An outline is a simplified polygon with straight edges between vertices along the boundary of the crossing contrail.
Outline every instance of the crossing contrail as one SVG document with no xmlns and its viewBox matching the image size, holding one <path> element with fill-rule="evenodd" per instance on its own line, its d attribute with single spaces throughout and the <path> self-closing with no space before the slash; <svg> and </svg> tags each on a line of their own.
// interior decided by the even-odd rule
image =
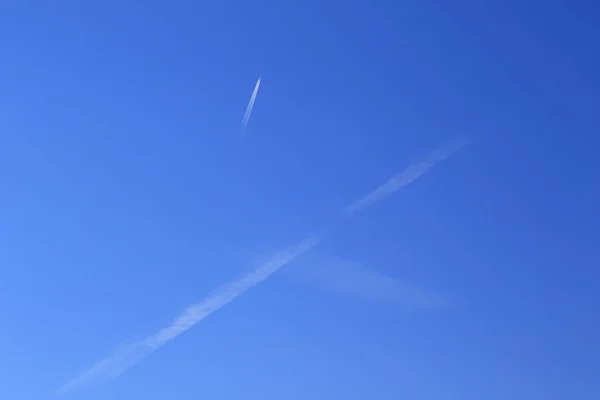
<svg viewBox="0 0 600 400">
<path fill-rule="evenodd" d="M 261 78 L 259 77 L 257 81 L 251 97 L 246 109 L 241 125 L 242 133 L 246 130 L 247 125 L 252 112 L 259 88 L 261 82 Z"/>
<path fill-rule="evenodd" d="M 308 237 L 296 244 L 277 252 L 267 261 L 252 271 L 232 281 L 214 292 L 203 300 L 188 307 L 167 326 L 142 340 L 121 350 L 99 362 L 59 389 L 56 394 L 63 394 L 72 391 L 80 386 L 100 380 L 114 378 L 165 344 L 191 328 L 210 315 L 225 306 L 250 289 L 264 281 L 274 273 L 287 264 L 316 246 L 336 228 L 336 224 Z M 464 140 L 460 139 L 443 146 L 428 154 L 423 161 L 411 165 L 386 183 L 380 186 L 343 210 L 340 221 L 351 217 L 355 214 L 385 199 L 396 191 L 409 184 L 421 176 L 436 164 L 449 157 L 468 143 Z M 249 105 L 250 110 L 256 93 L 257 88 Z"/>
</svg>

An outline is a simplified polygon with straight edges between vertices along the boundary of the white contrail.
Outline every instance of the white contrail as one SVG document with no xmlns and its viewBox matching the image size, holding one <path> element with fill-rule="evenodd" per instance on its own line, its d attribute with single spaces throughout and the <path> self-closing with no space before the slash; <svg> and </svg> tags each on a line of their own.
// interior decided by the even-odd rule
<svg viewBox="0 0 600 400">
<path fill-rule="evenodd" d="M 180 316 L 169 326 L 159 331 L 145 340 L 144 344 L 152 349 L 156 349 L 176 337 L 190 328 L 209 315 L 218 310 L 230 302 L 250 288 L 260 283 L 266 279 L 272 274 L 293 259 L 317 245 L 322 238 L 324 234 L 316 234 L 305 239 L 298 244 L 276 253 L 265 263 L 255 270 L 248 274 L 232 282 L 219 290 L 212 296 L 187 308 L 184 313 Z"/>
<path fill-rule="evenodd" d="M 252 287 L 262 282 L 281 267 L 319 243 L 325 233 L 321 233 L 309 237 L 297 244 L 274 254 L 267 262 L 248 274 L 229 283 L 204 300 L 190 306 L 168 326 L 160 330 L 143 340 L 128 347 L 101 361 L 58 390 L 56 394 L 64 394 L 93 381 L 116 377 L 152 352 L 189 329 L 211 314 L 218 310 Z"/>
<path fill-rule="evenodd" d="M 421 176 L 438 163 L 449 157 L 468 144 L 467 140 L 463 138 L 459 138 L 452 141 L 428 154 L 423 161 L 412 164 L 406 169 L 393 177 L 385 183 L 363 197 L 345 209 L 344 213 L 349 216 L 372 205 L 390 195 L 401 188 L 409 184 Z"/>
<path fill-rule="evenodd" d="M 261 82 L 261 78 L 259 77 L 257 81 L 251 97 L 246 109 L 241 125 L 242 132 L 244 132 L 248 124 L 249 119 L 252 112 L 259 88 Z"/>
<path fill-rule="evenodd" d="M 121 374 L 140 360 L 194 326 L 211 314 L 220 309 L 254 286 L 262 282 L 275 272 L 299 256 L 313 248 L 325 237 L 331 233 L 331 229 L 324 229 L 320 233 L 310 236 L 299 243 L 276 253 L 265 263 L 256 269 L 240 278 L 234 280 L 198 303 L 191 305 L 169 325 L 144 339 L 103 360 L 60 388 L 56 394 L 64 394 L 93 381 L 115 377 Z M 356 213 L 380 201 L 402 187 L 407 185 L 423 174 L 436 163 L 448 157 L 465 145 L 467 141 L 461 140 L 430 153 L 423 162 L 409 166 L 407 170 L 397 175 L 386 183 L 345 209 L 342 218 L 350 217 Z"/>
</svg>

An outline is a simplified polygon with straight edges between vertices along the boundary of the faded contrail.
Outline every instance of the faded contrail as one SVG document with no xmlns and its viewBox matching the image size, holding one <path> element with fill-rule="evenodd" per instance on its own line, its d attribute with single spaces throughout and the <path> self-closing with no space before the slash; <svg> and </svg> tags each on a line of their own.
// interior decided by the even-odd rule
<svg viewBox="0 0 600 400">
<path fill-rule="evenodd" d="M 63 394 L 89 383 L 103 379 L 114 378 L 157 349 L 191 328 L 205 318 L 223 307 L 254 286 L 262 282 L 282 267 L 319 244 L 322 239 L 333 231 L 330 229 L 325 229 L 317 234 L 310 236 L 297 244 L 277 252 L 265 263 L 251 272 L 229 283 L 198 303 L 191 305 L 169 325 L 144 339 L 108 357 L 63 386 L 56 393 Z M 468 143 L 464 140 L 458 140 L 431 153 L 421 163 L 410 165 L 407 169 L 345 209 L 341 218 L 348 218 L 382 200 L 401 188 L 412 182 L 429 170 L 432 166 L 450 156 Z"/>
<path fill-rule="evenodd" d="M 252 112 L 259 88 L 261 82 L 261 78 L 259 77 L 257 81 L 250 100 L 247 106 L 241 125 L 242 132 L 244 132 L 245 131 L 248 124 L 249 119 Z"/>
</svg>

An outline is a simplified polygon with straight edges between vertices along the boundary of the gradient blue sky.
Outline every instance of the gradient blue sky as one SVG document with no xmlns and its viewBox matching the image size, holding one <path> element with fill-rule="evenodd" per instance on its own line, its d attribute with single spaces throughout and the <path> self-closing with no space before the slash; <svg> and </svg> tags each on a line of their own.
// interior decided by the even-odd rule
<svg viewBox="0 0 600 400">
<path fill-rule="evenodd" d="M 64 396 L 75 399 L 405 399 L 416 400 L 595 399 L 600 390 L 599 176 L 599 7 L 591 1 L 451 1 L 289 2 L 260 0 L 251 2 L 105 1 L 6 2 L 0 17 L 0 399 L 51 399 L 55 390 L 124 344 L 135 342 L 165 326 L 185 308 L 281 248 L 295 243 L 333 219 L 342 209 L 448 139 L 466 135 L 472 144 L 410 185 L 344 224 L 304 260 L 285 268 L 117 378 Z M 452 308 L 405 307 L 338 290 L 332 284 L 347 271 L 339 267 L 320 284 L 301 274 L 320 264 L 331 272 L 331 262 L 353 265 L 433 292 L 452 303 Z M 239 124 L 258 76 L 264 78 L 244 140 L 240 140 Z"/>
</svg>

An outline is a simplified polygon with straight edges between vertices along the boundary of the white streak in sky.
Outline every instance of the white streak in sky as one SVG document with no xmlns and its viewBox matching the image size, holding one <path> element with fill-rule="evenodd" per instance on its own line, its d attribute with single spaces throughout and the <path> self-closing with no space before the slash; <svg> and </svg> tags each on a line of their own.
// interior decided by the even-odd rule
<svg viewBox="0 0 600 400">
<path fill-rule="evenodd" d="M 144 339 L 119 351 L 98 363 L 59 389 L 56 394 L 64 394 L 94 381 L 113 378 L 121 374 L 157 349 L 191 328 L 208 316 L 220 309 L 254 286 L 262 282 L 282 267 L 319 244 L 322 239 L 332 232 L 328 229 L 324 229 L 321 233 L 309 237 L 297 244 L 275 253 L 268 261 L 256 269 L 240 278 L 234 280 L 203 300 L 190 306 L 169 325 Z M 417 179 L 438 162 L 450 156 L 467 143 L 463 140 L 459 140 L 429 154 L 425 161 L 413 165 L 344 210 L 344 217 L 350 217 L 357 212 L 369 207 Z M 260 81 L 259 79 L 246 113 L 249 117 L 256 95 Z"/>
<path fill-rule="evenodd" d="M 152 349 L 156 349 L 192 327 L 209 315 L 218 310 L 230 302 L 250 288 L 262 282 L 279 269 L 301 254 L 316 246 L 322 238 L 322 235 L 312 235 L 296 245 L 274 254 L 271 259 L 255 270 L 239 279 L 235 280 L 218 291 L 212 296 L 187 308 L 184 313 L 174 320 L 170 326 L 159 331 L 145 340 L 144 344 Z"/>
<path fill-rule="evenodd" d="M 345 214 L 349 216 L 370 206 L 382 200 L 403 187 L 411 183 L 421 176 L 438 163 L 453 155 L 455 153 L 468 144 L 467 139 L 459 138 L 431 152 L 420 162 L 412 164 L 405 170 L 391 178 L 391 179 L 345 209 Z"/>
<path fill-rule="evenodd" d="M 259 88 L 261 82 L 261 78 L 258 78 L 250 100 L 247 106 L 241 125 L 242 133 L 246 130 L 247 125 L 252 112 Z"/>
<path fill-rule="evenodd" d="M 126 348 L 103 360 L 59 389 L 56 394 L 64 394 L 93 381 L 116 377 L 152 352 L 191 328 L 205 318 L 229 303 L 249 289 L 265 280 L 272 274 L 298 256 L 316 246 L 322 238 L 324 234 L 318 234 L 309 237 L 297 244 L 274 254 L 267 262 L 248 274 L 229 283 L 204 300 L 190 306 L 168 326 L 151 335 L 145 339 Z"/>
</svg>

